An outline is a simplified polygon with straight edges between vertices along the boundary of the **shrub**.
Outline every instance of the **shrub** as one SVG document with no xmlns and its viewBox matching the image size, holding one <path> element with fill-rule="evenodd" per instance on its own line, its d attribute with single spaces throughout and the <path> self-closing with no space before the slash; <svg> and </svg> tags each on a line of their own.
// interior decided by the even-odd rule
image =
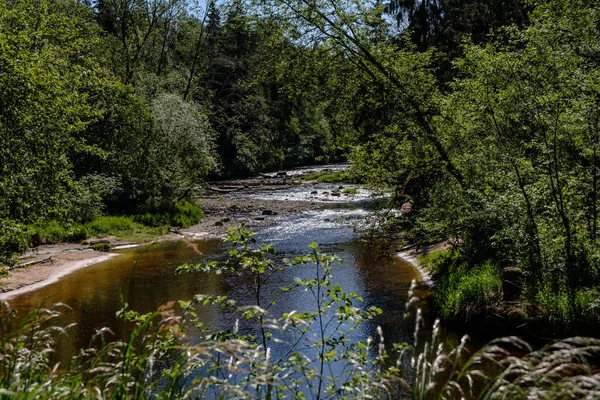
<svg viewBox="0 0 600 400">
<path fill-rule="evenodd" d="M 68 234 L 67 229 L 57 221 L 53 220 L 34 224 L 28 228 L 31 242 L 34 246 L 67 241 Z"/>
<path fill-rule="evenodd" d="M 0 268 L 4 265 L 10 267 L 16 265 L 16 255 L 17 255 L 25 251 L 28 245 L 28 239 L 26 231 L 23 225 L 17 223 L 11 220 L 5 219 L 0 219 Z M 0 277 L 4 276 L 7 272 L 3 269 L 0 269 Z"/>
</svg>

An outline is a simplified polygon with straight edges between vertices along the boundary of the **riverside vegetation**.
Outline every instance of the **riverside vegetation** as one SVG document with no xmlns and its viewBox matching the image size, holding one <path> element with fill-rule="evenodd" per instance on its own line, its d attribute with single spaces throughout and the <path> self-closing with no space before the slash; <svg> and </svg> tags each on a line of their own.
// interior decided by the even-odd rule
<svg viewBox="0 0 600 400">
<path fill-rule="evenodd" d="M 414 344 L 385 344 L 381 329 L 368 338 L 352 338 L 363 324 L 382 311 L 374 307 L 362 309 L 359 297 L 334 284 L 331 266 L 337 257 L 321 253 L 314 242 L 309 254 L 291 260 L 275 261 L 272 245 L 257 245 L 251 233 L 241 227 L 232 230 L 226 240 L 234 244 L 226 261 L 179 266 L 178 273 L 233 273 L 245 279 L 256 295 L 255 299 L 235 299 L 207 294 L 197 295 L 194 300 L 179 302 L 183 312 L 179 317 L 173 302 L 160 307 L 157 311 L 142 315 L 127 308 L 126 292 L 122 296 L 123 309 L 116 315 L 131 333 L 113 342 L 108 331 L 98 330 L 92 347 L 82 350 L 66 365 L 52 363 L 54 342 L 70 328 L 50 325 L 62 305 L 55 305 L 53 309 L 38 309 L 21 321 L 18 329 L 12 329 L 14 315 L 7 304 L 2 304 L 0 367 L 1 395 L 6 398 L 235 398 L 240 399 L 303 398 L 396 398 L 400 396 L 416 399 L 452 398 L 512 399 L 541 398 L 595 398 L 599 393 L 600 376 L 593 363 L 600 354 L 600 339 L 574 338 L 557 342 L 535 351 L 517 337 L 497 339 L 471 355 L 467 350 L 465 336 L 458 347 L 448 352 L 438 340 L 440 329 L 438 320 L 427 343 L 419 346 L 416 331 Z M 195 307 L 227 308 L 240 315 L 235 325 L 224 331 L 206 331 L 196 318 Z M 314 268 L 314 279 L 296 279 L 277 294 L 261 292 L 261 288 L 274 274 L 286 268 L 292 275 L 295 268 Z M 303 290 L 315 303 L 310 310 L 293 310 L 277 316 L 269 312 L 271 306 L 287 292 Z M 188 329 L 202 329 L 201 339 L 192 343 L 185 338 Z M 407 315 L 414 311 L 415 298 L 410 295 L 406 307 Z M 414 316 L 417 332 L 423 323 L 419 309 Z"/>
<path fill-rule="evenodd" d="M 194 223 L 202 213 L 191 201 L 194 190 L 212 178 L 245 176 L 282 167 L 348 159 L 353 164 L 347 178 L 390 191 L 390 209 L 411 202 L 410 213 L 385 213 L 378 228 L 415 244 L 450 240 L 454 250 L 425 260 L 438 275 L 437 307 L 446 319 L 477 319 L 488 310 L 504 312 L 499 286 L 504 267 L 522 271 L 522 290 L 512 311 L 528 321 L 541 321 L 551 335 L 577 334 L 600 326 L 600 239 L 598 234 L 600 83 L 599 45 L 600 5 L 597 1 L 535 0 L 394 0 L 386 1 L 332 0 L 241 0 L 196 2 L 180 0 L 0 0 L 0 264 L 11 267 L 18 254 L 34 244 L 123 231 L 135 235 L 155 234 L 169 225 Z"/>
</svg>

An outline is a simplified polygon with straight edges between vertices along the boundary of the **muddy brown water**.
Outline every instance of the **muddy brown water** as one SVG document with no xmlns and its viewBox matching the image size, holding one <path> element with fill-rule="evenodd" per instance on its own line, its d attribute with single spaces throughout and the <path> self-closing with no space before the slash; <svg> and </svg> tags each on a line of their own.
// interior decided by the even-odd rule
<svg viewBox="0 0 600 400">
<path fill-rule="evenodd" d="M 185 241 L 162 242 L 146 248 L 137 248 L 118 251 L 121 255 L 104 262 L 78 270 L 45 287 L 11 298 L 10 305 L 22 315 L 42 305 L 47 306 L 59 302 L 68 305 L 70 309 L 64 309 L 58 324 L 76 323 L 69 334 L 60 337 L 59 352 L 65 357 L 88 345 L 91 338 L 98 329 L 108 326 L 118 339 L 123 333 L 115 315 L 122 308 L 121 295 L 126 291 L 129 308 L 143 313 L 152 311 L 171 300 L 188 300 L 199 294 L 213 294 L 224 295 L 252 304 L 253 294 L 241 279 L 233 276 L 202 273 L 176 275 L 175 270 L 180 264 L 202 262 L 223 257 L 230 248 L 219 239 L 195 241 L 195 248 Z M 257 231 L 257 241 L 273 244 L 281 257 L 292 258 L 309 252 L 308 245 L 313 241 L 319 243 L 321 251 L 339 256 L 343 263 L 333 265 L 333 283 L 340 286 L 347 292 L 355 292 L 364 298 L 363 307 L 377 306 L 383 310 L 383 315 L 364 325 L 354 336 L 355 340 L 363 340 L 374 333 L 378 324 L 382 327 L 387 343 L 412 341 L 413 325 L 402 318 L 409 288 L 412 280 L 421 281 L 420 273 L 411 265 L 396 257 L 391 257 L 378 246 L 364 241 L 356 227 L 371 214 L 367 197 L 361 188 L 359 197 L 336 199 L 334 206 L 324 203 L 322 208 L 279 219 L 275 225 Z M 294 310 L 310 310 L 315 306 L 305 292 L 296 290 L 278 298 L 277 304 L 269 311 L 276 316 Z M 200 318 L 209 329 L 232 329 L 238 316 L 216 308 L 200 308 Z M 296 277 L 309 278 L 314 277 L 314 268 L 285 269 L 270 280 L 264 292 L 272 296 L 278 295 L 280 287 L 287 285 Z M 291 191 L 279 190 L 276 198 L 297 198 L 301 189 L 295 186 Z M 337 185 L 320 185 L 321 192 L 339 189 Z M 421 296 L 429 290 L 421 284 Z M 306 187 L 304 191 L 314 191 L 314 187 Z M 231 196 L 245 196 L 242 192 Z M 258 196 L 254 190 L 251 196 Z"/>
</svg>

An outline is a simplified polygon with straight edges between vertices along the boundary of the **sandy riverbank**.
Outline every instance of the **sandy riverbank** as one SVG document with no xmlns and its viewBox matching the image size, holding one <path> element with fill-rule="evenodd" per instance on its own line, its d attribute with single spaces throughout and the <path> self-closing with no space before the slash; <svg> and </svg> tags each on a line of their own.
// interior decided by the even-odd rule
<svg viewBox="0 0 600 400">
<path fill-rule="evenodd" d="M 434 286 L 434 282 L 430 271 L 421 266 L 418 260 L 418 257 L 429 253 L 436 250 L 445 249 L 449 248 L 449 244 L 445 242 L 428 245 L 419 246 L 417 251 L 417 246 L 411 246 L 397 253 L 397 256 L 409 263 L 416 269 L 418 270 L 421 275 L 423 282 L 433 289 Z"/>
<path fill-rule="evenodd" d="M 205 213 L 205 218 L 198 224 L 187 229 L 175 230 L 171 233 L 156 239 L 161 241 L 170 240 L 176 240 L 186 237 L 192 239 L 221 238 L 227 234 L 228 228 L 244 223 L 250 230 L 274 224 L 278 217 L 287 216 L 317 208 L 320 204 L 297 201 L 283 201 L 247 199 L 216 198 L 199 198 L 200 204 Z M 94 251 L 89 245 L 70 243 L 37 246 L 19 258 L 22 263 L 38 262 L 23 268 L 16 268 L 9 271 L 9 276 L 0 281 L 0 300 L 5 300 L 28 291 L 32 291 L 49 284 L 74 271 L 106 260 L 119 254 Z M 101 238 L 110 242 L 114 249 L 143 245 L 146 243 L 137 243 L 133 244 L 109 238 Z"/>
<path fill-rule="evenodd" d="M 32 265 L 27 268 L 19 268 L 11 270 L 8 278 L 4 279 L 0 288 L 0 300 L 6 300 L 22 293 L 35 290 L 41 287 L 55 282 L 64 276 L 74 271 L 96 263 L 102 262 L 118 255 L 110 253 L 102 253 L 89 249 L 65 249 L 61 250 L 57 250 L 49 256 L 44 259 L 44 262 Z"/>
</svg>

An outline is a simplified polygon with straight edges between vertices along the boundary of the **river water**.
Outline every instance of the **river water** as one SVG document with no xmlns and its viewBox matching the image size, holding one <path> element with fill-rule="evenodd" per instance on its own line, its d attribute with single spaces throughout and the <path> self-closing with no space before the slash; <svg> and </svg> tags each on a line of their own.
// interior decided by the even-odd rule
<svg viewBox="0 0 600 400">
<path fill-rule="evenodd" d="M 170 300 L 188 300 L 199 294 L 219 294 L 251 302 L 252 294 L 241 279 L 234 276 L 200 273 L 176 275 L 175 270 L 178 265 L 222 258 L 230 247 L 217 239 L 190 242 L 183 240 L 157 243 L 151 246 L 117 251 L 121 256 L 78 270 L 38 290 L 12 298 L 9 304 L 22 314 L 41 305 L 47 306 L 59 302 L 69 305 L 60 318 L 60 324 L 76 323 L 68 335 L 61 337 L 58 344 L 61 353 L 66 355 L 88 345 L 93 334 L 100 328 L 109 327 L 118 338 L 122 333 L 115 317 L 116 312 L 122 307 L 121 294 L 126 293 L 129 308 L 143 313 L 153 311 Z M 382 327 L 387 343 L 412 341 L 413 325 L 402 317 L 411 280 L 421 281 L 420 273 L 412 266 L 395 256 L 390 256 L 389 249 L 361 238 L 360 226 L 371 214 L 371 192 L 360 187 L 345 185 L 347 195 L 332 197 L 331 192 L 340 190 L 338 184 L 295 185 L 276 191 L 266 189 L 232 193 L 227 196 L 250 197 L 260 199 L 307 200 L 322 204 L 322 208 L 279 219 L 275 225 L 259 229 L 256 240 L 275 245 L 280 257 L 292 258 L 309 252 L 308 244 L 317 242 L 321 251 L 339 256 L 343 262 L 333 266 L 333 282 L 348 292 L 355 292 L 364 299 L 363 307 L 377 306 L 383 310 L 383 314 L 365 325 L 355 334 L 357 341 L 373 334 L 378 325 Z M 304 291 L 293 291 L 280 298 L 270 312 L 277 316 L 284 312 L 315 308 Z M 236 316 L 220 309 L 207 307 L 200 310 L 200 318 L 209 329 L 232 329 Z M 310 267 L 282 271 L 269 281 L 264 293 L 275 295 L 296 276 L 310 278 L 314 272 Z M 421 295 L 427 294 L 427 288 L 421 284 Z"/>
</svg>

